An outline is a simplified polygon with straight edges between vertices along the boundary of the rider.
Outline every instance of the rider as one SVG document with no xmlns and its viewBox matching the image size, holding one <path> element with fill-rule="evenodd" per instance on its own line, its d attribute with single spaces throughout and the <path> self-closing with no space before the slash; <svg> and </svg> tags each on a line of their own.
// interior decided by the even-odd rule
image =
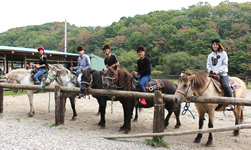
<svg viewBox="0 0 251 150">
<path fill-rule="evenodd" d="M 38 46 L 38 51 L 40 55 L 39 64 L 36 64 L 30 63 L 30 66 L 37 66 L 35 67 L 40 69 L 39 70 L 34 76 L 35 85 L 40 85 L 40 82 L 38 78 L 44 73 L 46 72 L 46 68 L 48 68 L 47 58 L 45 56 L 44 51 L 44 47 L 40 46 L 39 48 Z"/>
<path fill-rule="evenodd" d="M 232 92 L 229 85 L 228 74 L 228 56 L 226 52 L 225 53 L 224 48 L 222 45 L 221 39 L 217 37 L 211 40 L 211 48 L 212 52 L 208 55 L 207 60 L 207 69 L 209 73 L 218 74 L 220 77 L 220 81 L 221 83 L 226 97 L 232 97 Z M 227 105 L 226 108 L 227 110 L 231 110 L 235 108 L 234 107 L 233 105 Z"/>
<path fill-rule="evenodd" d="M 109 45 L 104 45 L 103 49 L 102 47 L 104 53 L 107 57 L 105 58 L 104 62 L 106 66 L 106 69 L 105 70 L 106 72 L 109 67 L 113 67 L 117 65 L 117 66 L 121 65 L 119 64 L 119 60 L 118 58 L 115 54 L 111 54 L 111 50 Z"/>
<path fill-rule="evenodd" d="M 133 76 L 134 75 L 140 74 L 140 79 L 139 83 L 140 91 L 142 92 L 146 92 L 144 87 L 147 82 L 151 79 L 151 62 L 149 58 L 145 56 L 145 48 L 143 46 L 139 46 L 137 49 L 138 57 L 139 55 L 140 59 L 138 59 L 137 64 L 137 70 L 132 72 Z M 141 98 L 140 97 L 139 102 L 141 102 L 141 104 L 146 105 L 146 102 L 144 98 Z"/>
<path fill-rule="evenodd" d="M 84 48 L 82 46 L 78 46 L 77 49 L 78 53 L 80 56 L 78 58 L 78 66 L 72 67 L 70 67 L 71 72 L 73 70 L 77 70 L 78 75 L 77 82 L 80 88 L 81 86 L 81 78 L 82 76 L 81 69 L 84 70 L 91 68 L 90 58 L 89 56 L 84 54 Z"/>
</svg>

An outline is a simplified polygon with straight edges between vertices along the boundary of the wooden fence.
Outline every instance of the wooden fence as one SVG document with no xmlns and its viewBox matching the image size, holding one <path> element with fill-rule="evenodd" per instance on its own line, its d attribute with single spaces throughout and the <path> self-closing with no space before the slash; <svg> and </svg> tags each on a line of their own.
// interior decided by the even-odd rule
<svg viewBox="0 0 251 150">
<path fill-rule="evenodd" d="M 95 95 L 108 96 L 125 97 L 136 98 L 140 97 L 144 98 L 153 99 L 154 101 L 154 111 L 153 130 L 153 134 L 152 134 L 150 135 L 154 137 L 159 135 L 158 134 L 154 135 L 153 136 L 154 133 L 164 132 L 164 109 L 163 100 L 166 101 L 172 101 L 173 95 L 163 94 L 159 91 L 155 91 L 155 93 L 148 93 L 128 91 L 112 90 L 93 89 L 89 89 L 87 94 Z M 61 124 L 64 124 L 64 106 L 65 98 L 64 93 L 70 92 L 73 93 L 81 93 L 80 88 L 74 87 L 49 86 L 46 86 L 44 89 L 45 92 L 55 92 L 55 123 L 57 126 Z M 240 105 L 251 106 L 251 100 L 244 99 L 240 98 L 212 97 L 206 97 L 202 96 L 198 97 L 193 96 L 188 98 L 188 101 L 192 102 L 201 103 L 214 103 L 231 104 Z M 4 101 L 3 92 L 3 88 L 17 89 L 22 90 L 41 90 L 43 86 L 35 85 L 26 85 L 16 84 L 4 83 L 0 83 L 0 113 L 4 112 L 3 111 L 3 99 Z M 246 125 L 244 128 L 251 128 L 251 126 L 247 127 Z M 219 133 L 220 129 L 216 131 Z M 201 131 L 195 131 L 197 133 Z M 237 127 L 241 129 L 242 127 Z M 117 137 L 113 137 L 111 138 L 115 138 Z"/>
</svg>

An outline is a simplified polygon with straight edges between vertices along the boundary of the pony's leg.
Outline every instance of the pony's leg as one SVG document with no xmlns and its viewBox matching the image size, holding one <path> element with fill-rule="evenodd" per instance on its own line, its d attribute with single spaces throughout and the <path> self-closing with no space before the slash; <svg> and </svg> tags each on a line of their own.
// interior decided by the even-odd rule
<svg viewBox="0 0 251 150">
<path fill-rule="evenodd" d="M 29 116 L 27 117 L 33 117 L 33 116 L 35 113 L 33 105 L 33 91 L 31 90 L 27 90 L 26 92 L 28 96 L 30 105 L 30 111 L 27 115 Z"/>
<path fill-rule="evenodd" d="M 73 113 L 72 120 L 71 118 L 72 121 L 76 120 L 77 116 L 76 110 L 75 107 L 75 97 L 69 97 L 72 109 Z M 66 102 L 66 99 L 65 100 Z"/>
<path fill-rule="evenodd" d="M 180 111 L 180 106 L 178 109 L 174 111 L 176 118 L 176 123 L 175 128 L 179 128 L 181 126 L 180 117 L 179 119 L 181 109 Z"/>
<path fill-rule="evenodd" d="M 170 116 L 172 115 L 173 111 L 169 110 L 171 111 L 168 111 L 168 113 L 165 119 L 165 124 L 164 128 L 166 129 L 168 127 L 169 123 Z"/>
<path fill-rule="evenodd" d="M 233 111 L 233 112 L 235 116 L 235 125 L 237 125 L 243 123 L 243 106 L 236 105 Z M 233 132 L 234 136 L 238 136 L 239 134 L 239 130 L 234 130 Z"/>
<path fill-rule="evenodd" d="M 135 116 L 133 121 L 136 122 L 138 121 L 138 111 L 139 107 L 135 106 Z"/>
<path fill-rule="evenodd" d="M 202 129 L 204 120 L 204 117 L 205 113 L 199 113 L 199 129 Z M 202 134 L 198 134 L 194 141 L 192 142 L 196 143 L 200 143 L 202 136 Z M 199 111 L 198 110 L 198 112 L 199 112 Z"/>
<path fill-rule="evenodd" d="M 120 129 L 120 131 L 124 131 L 126 134 L 129 133 L 130 129 L 131 131 L 131 124 L 132 114 L 134 106 L 133 100 L 129 100 L 128 99 L 124 100 L 127 101 L 123 104 L 122 104 L 124 112 L 124 124 Z"/>
<path fill-rule="evenodd" d="M 101 103 L 99 99 L 97 99 L 98 105 L 99 103 L 99 108 L 97 114 L 96 113 L 97 116 L 100 115 L 101 111 Z"/>
<path fill-rule="evenodd" d="M 208 113 L 209 117 L 208 129 L 209 128 L 213 128 L 214 114 L 215 112 L 213 108 L 212 111 Z M 206 146 L 211 146 L 213 143 L 213 138 L 212 133 L 209 133 L 208 140 L 206 144 Z"/>
<path fill-rule="evenodd" d="M 100 128 L 105 128 L 106 121 L 105 118 L 106 111 L 107 99 L 102 97 L 101 98 L 97 98 L 99 102 L 100 112 L 101 116 L 100 114 L 100 120 L 98 124 L 100 126 L 102 127 Z"/>
</svg>

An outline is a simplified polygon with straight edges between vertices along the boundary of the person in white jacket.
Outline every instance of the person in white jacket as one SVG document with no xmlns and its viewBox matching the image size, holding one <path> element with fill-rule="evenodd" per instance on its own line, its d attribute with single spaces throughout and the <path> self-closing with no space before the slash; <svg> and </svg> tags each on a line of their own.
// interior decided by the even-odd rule
<svg viewBox="0 0 251 150">
<path fill-rule="evenodd" d="M 211 48 L 212 52 L 208 55 L 207 60 L 207 69 L 209 73 L 217 74 L 220 75 L 220 79 L 224 92 L 224 96 L 228 97 L 232 97 L 232 92 L 229 85 L 228 74 L 228 56 L 226 52 L 225 53 L 224 48 L 221 43 L 221 39 L 217 37 L 211 41 Z M 232 105 L 227 105 L 225 109 L 230 110 L 234 109 L 234 106 Z"/>
</svg>

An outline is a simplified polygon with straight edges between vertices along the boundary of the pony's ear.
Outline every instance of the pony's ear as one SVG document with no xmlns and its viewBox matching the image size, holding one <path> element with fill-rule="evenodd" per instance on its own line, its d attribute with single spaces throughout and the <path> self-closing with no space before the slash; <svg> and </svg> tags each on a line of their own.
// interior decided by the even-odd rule
<svg viewBox="0 0 251 150">
<path fill-rule="evenodd" d="M 194 74 L 189 76 L 188 77 L 189 82 L 190 81 L 194 79 L 196 76 L 196 74 Z"/>
<path fill-rule="evenodd" d="M 93 74 L 93 72 L 96 70 L 91 70 L 90 73 Z"/>
<path fill-rule="evenodd" d="M 116 64 L 114 67 L 115 72 L 117 70 L 118 66 Z"/>
<path fill-rule="evenodd" d="M 48 64 L 48 69 L 51 69 L 52 65 L 50 64 Z"/>
</svg>

